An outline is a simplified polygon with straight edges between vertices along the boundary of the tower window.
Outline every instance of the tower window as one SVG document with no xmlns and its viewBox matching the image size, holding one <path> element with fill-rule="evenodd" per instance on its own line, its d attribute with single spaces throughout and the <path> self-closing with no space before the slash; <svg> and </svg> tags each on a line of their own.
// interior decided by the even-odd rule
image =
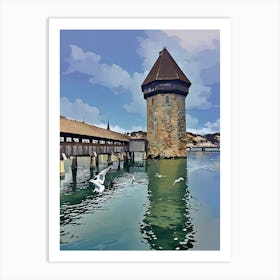
<svg viewBox="0 0 280 280">
<path fill-rule="evenodd" d="M 169 100 L 169 96 L 166 96 L 165 99 L 165 103 L 166 105 L 170 105 Z"/>
<path fill-rule="evenodd" d="M 152 100 L 152 105 L 154 105 L 154 98 L 152 98 L 152 99 L 151 102 Z"/>
</svg>

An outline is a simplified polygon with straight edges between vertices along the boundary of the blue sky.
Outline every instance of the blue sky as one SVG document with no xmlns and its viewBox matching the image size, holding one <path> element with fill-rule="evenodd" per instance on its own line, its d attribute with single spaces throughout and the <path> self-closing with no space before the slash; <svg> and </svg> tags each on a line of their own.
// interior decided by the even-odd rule
<svg viewBox="0 0 280 280">
<path fill-rule="evenodd" d="M 137 130 L 146 130 L 146 104 L 141 89 L 141 85 L 157 58 L 159 52 L 165 46 L 177 63 L 192 83 L 186 101 L 186 109 L 187 131 L 200 134 L 220 132 L 220 43 L 219 30 L 76 30 L 61 30 L 60 35 L 60 110 L 61 115 L 73 119 L 83 121 L 106 128 L 109 117 L 111 129 L 122 132 L 129 132 Z"/>
</svg>

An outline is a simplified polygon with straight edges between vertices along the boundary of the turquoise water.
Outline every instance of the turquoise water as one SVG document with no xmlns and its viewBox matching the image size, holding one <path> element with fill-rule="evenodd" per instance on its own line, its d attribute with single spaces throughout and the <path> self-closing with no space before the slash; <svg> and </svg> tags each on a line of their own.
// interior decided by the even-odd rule
<svg viewBox="0 0 280 280">
<path fill-rule="evenodd" d="M 73 180 L 70 161 L 66 161 L 66 174 L 60 185 L 60 242 L 61 250 L 219 250 L 220 244 L 220 182 L 219 152 L 188 152 L 188 159 L 164 160 L 156 160 L 136 161 L 117 170 L 117 165 L 113 165 L 113 171 L 107 174 L 105 184 L 107 189 L 100 195 L 93 194 L 93 185 L 87 181 L 99 170 L 89 170 L 89 158 L 79 158 L 77 173 Z M 101 170 L 107 166 L 99 166 Z M 135 181 L 131 182 L 133 174 Z M 177 178 L 181 180 L 175 183 Z"/>
</svg>

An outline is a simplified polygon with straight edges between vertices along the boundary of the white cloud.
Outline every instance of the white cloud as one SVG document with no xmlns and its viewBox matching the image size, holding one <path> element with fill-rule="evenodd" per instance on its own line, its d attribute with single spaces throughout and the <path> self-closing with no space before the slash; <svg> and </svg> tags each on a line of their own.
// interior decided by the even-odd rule
<svg viewBox="0 0 280 280">
<path fill-rule="evenodd" d="M 146 102 L 143 96 L 143 94 L 141 90 L 141 85 L 145 78 L 145 76 L 143 73 L 139 73 L 135 72 L 132 76 L 132 82 L 130 86 L 131 98 L 131 102 L 129 103 L 124 104 L 124 106 L 123 106 L 127 112 L 130 112 L 139 113 L 143 116 L 146 116 Z"/>
<path fill-rule="evenodd" d="M 107 123 L 105 123 L 101 122 L 102 118 L 102 117 L 98 108 L 85 103 L 80 99 L 76 99 L 73 103 L 66 97 L 61 97 L 60 100 L 60 114 L 65 117 L 68 118 L 79 121 L 83 121 L 89 124 L 97 126 L 103 128 L 107 129 Z M 123 133 L 142 130 L 142 131 L 146 131 L 145 130 L 142 126 L 132 126 L 131 128 L 127 129 L 124 128 L 118 125 L 116 125 L 110 124 L 110 130 L 118 132 Z"/>
<path fill-rule="evenodd" d="M 92 52 L 85 52 L 79 47 L 74 45 L 70 45 L 71 51 L 70 57 L 68 60 L 68 69 L 63 74 L 67 74 L 75 72 L 80 72 L 88 75 L 92 75 L 98 72 L 97 66 L 102 58 L 100 56 Z"/>
<path fill-rule="evenodd" d="M 219 30 L 164 30 L 164 31 L 169 37 L 173 37 L 174 36 L 178 38 L 180 42 L 180 46 L 185 49 L 189 51 L 193 51 L 196 52 L 200 50 L 207 49 L 215 49 L 216 47 L 216 42 L 219 41 Z"/>
<path fill-rule="evenodd" d="M 209 122 L 204 123 L 204 127 L 199 129 L 191 128 L 187 128 L 187 131 L 192 133 L 197 134 L 203 135 L 208 134 L 219 132 L 220 132 L 220 119 L 218 119 L 214 122 Z"/>
<path fill-rule="evenodd" d="M 68 69 L 66 70 L 65 74 L 69 74 L 75 72 L 79 72 L 90 76 L 89 83 L 102 85 L 111 89 L 123 89 L 123 93 L 130 93 L 131 97 L 131 102 L 122 106 L 129 112 L 139 113 L 144 116 L 146 115 L 146 106 L 141 89 L 141 85 L 145 77 L 144 73 L 137 73 L 129 74 L 126 70 L 122 69 L 119 65 L 114 64 L 110 65 L 101 63 L 101 56 L 93 52 L 88 51 L 86 52 L 78 46 L 71 45 L 71 56 L 70 56 Z"/>
<path fill-rule="evenodd" d="M 200 121 L 196 118 L 191 116 L 192 115 L 187 114 L 186 117 L 187 129 L 189 128 L 191 128 L 195 127 L 199 122 Z"/>
<path fill-rule="evenodd" d="M 75 120 L 81 121 L 92 122 L 90 123 L 99 122 L 100 120 L 100 113 L 98 108 L 96 107 L 90 106 L 89 104 L 85 103 L 80 99 L 79 98 L 72 102 L 67 98 L 65 97 L 61 97 L 60 100 L 60 113 L 61 115 Z"/>
<path fill-rule="evenodd" d="M 219 131 L 220 129 L 220 119 L 217 119 L 216 121 L 212 123 L 210 122 L 209 121 L 204 124 L 208 129 Z"/>
<path fill-rule="evenodd" d="M 69 74 L 75 72 L 79 72 L 90 76 L 89 81 L 94 84 L 98 84 L 106 86 L 110 88 L 119 87 L 123 86 L 125 89 L 130 82 L 130 76 L 127 71 L 124 70 L 119 66 L 115 64 L 111 65 L 103 64 L 101 62 L 101 56 L 93 52 L 89 51 L 85 51 L 81 48 L 74 45 L 70 45 L 71 51 L 68 68 L 64 74 Z"/>
<path fill-rule="evenodd" d="M 111 65 L 103 64 L 97 64 L 95 65 L 96 69 L 97 70 L 92 73 L 92 77 L 88 80 L 92 83 L 95 84 L 100 84 L 108 87 L 111 88 L 119 87 L 128 88 L 130 83 L 131 83 L 131 79 L 129 74 L 119 66 L 115 64 Z"/>
<path fill-rule="evenodd" d="M 121 133 L 125 133 L 129 131 L 123 128 L 118 125 L 111 125 L 110 123 L 110 130 L 113 131 Z M 105 129 L 107 129 L 107 123 L 88 123 Z"/>
<path fill-rule="evenodd" d="M 124 128 L 118 125 L 114 125 L 110 124 L 110 130 L 113 131 L 121 133 L 124 133 L 136 131 L 142 130 L 140 131 L 145 131 L 145 129 L 141 126 L 132 126 L 131 128 L 127 129 Z M 104 128 L 106 129 L 107 127 L 107 123 L 94 123 L 96 124 L 92 124 L 99 127 Z"/>
<path fill-rule="evenodd" d="M 85 59 L 85 55 L 83 51 L 79 48 L 74 45 L 70 45 L 71 51 L 72 49 L 71 56 L 72 57 L 74 61 L 83 61 Z"/>
</svg>

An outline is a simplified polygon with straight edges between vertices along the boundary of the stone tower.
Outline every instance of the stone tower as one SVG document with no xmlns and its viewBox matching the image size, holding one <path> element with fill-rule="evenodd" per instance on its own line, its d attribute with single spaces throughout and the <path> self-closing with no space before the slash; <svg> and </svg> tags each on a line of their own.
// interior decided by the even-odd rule
<svg viewBox="0 0 280 280">
<path fill-rule="evenodd" d="M 168 52 L 165 47 L 159 54 L 159 56 L 143 83 L 141 87 L 147 104 L 147 128 L 148 154 L 151 156 L 160 156 L 161 158 L 182 157 L 186 157 L 187 153 L 185 137 L 186 127 L 186 121 L 185 98 L 187 95 L 191 83 Z"/>
</svg>

